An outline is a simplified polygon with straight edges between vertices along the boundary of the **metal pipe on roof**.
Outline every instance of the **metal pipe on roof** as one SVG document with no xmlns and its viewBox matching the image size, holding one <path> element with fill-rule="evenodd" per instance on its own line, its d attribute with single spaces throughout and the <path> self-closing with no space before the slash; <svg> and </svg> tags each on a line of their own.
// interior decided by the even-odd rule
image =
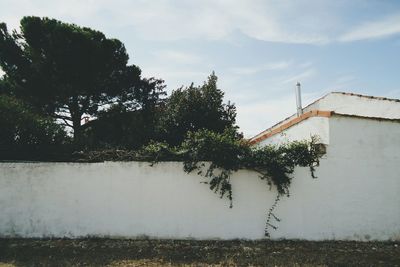
<svg viewBox="0 0 400 267">
<path fill-rule="evenodd" d="M 301 86 L 300 82 L 297 82 L 296 87 L 295 94 L 296 92 L 296 100 L 297 112 L 297 116 L 299 116 L 303 114 L 302 104 L 301 99 Z"/>
</svg>

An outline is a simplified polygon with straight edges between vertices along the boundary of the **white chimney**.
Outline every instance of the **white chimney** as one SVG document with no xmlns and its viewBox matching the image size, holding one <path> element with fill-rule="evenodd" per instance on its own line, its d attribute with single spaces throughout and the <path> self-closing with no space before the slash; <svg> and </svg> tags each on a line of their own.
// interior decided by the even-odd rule
<svg viewBox="0 0 400 267">
<path fill-rule="evenodd" d="M 299 116 L 303 114 L 301 99 L 301 85 L 298 81 L 297 83 L 296 86 L 295 94 L 296 92 L 296 98 L 297 112 L 297 116 Z"/>
</svg>

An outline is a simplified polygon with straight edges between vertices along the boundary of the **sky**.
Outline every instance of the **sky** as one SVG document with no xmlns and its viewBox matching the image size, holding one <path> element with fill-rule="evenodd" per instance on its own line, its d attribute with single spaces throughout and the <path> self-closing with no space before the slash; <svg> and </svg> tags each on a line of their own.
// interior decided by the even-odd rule
<svg viewBox="0 0 400 267">
<path fill-rule="evenodd" d="M 225 100 L 235 103 L 237 110 L 237 122 L 245 137 L 250 137 L 296 112 L 294 87 L 297 81 L 302 84 L 302 97 L 304 105 L 332 91 L 341 91 L 394 98 L 400 98 L 400 0 L 337 0 L 333 1 L 317 0 L 203 0 L 199 1 L 179 0 L 37 0 L 0 0 L 0 22 L 5 22 L 10 29 L 19 29 L 19 19 L 28 15 L 49 17 L 102 31 L 110 38 L 117 38 L 124 43 L 130 56 L 130 63 L 140 66 L 144 77 L 164 78 L 168 92 L 191 83 L 202 84 L 213 70 L 218 77 L 218 85 L 225 93 Z"/>
</svg>

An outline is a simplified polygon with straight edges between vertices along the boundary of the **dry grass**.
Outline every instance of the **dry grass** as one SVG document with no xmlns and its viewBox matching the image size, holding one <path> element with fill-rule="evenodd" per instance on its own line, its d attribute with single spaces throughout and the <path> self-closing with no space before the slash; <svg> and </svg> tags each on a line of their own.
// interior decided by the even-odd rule
<svg viewBox="0 0 400 267">
<path fill-rule="evenodd" d="M 295 241 L 205 241 L 183 240 L 160 240 L 92 239 L 53 239 L 49 240 L 37 239 L 0 239 L 0 266 L 137 266 L 400 266 L 400 244 L 392 242 L 335 242 L 331 241 L 317 242 Z"/>
</svg>

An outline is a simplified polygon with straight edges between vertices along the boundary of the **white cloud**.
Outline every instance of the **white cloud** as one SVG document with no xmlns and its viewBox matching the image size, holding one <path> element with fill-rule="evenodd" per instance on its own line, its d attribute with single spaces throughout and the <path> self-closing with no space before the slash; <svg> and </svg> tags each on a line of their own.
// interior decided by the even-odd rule
<svg viewBox="0 0 400 267">
<path fill-rule="evenodd" d="M 310 61 L 309 61 L 299 64 L 299 67 L 305 69 L 306 69 L 312 66 L 314 64 Z"/>
<path fill-rule="evenodd" d="M 202 62 L 202 58 L 200 56 L 190 53 L 183 52 L 170 50 L 160 50 L 162 51 L 157 51 L 153 52 L 158 61 L 163 62 L 167 62 L 170 64 L 177 64 L 175 63 L 184 64 L 193 64 Z"/>
<path fill-rule="evenodd" d="M 310 68 L 298 74 L 291 76 L 287 78 L 282 81 L 282 84 L 286 84 L 293 83 L 293 84 L 299 81 L 302 82 L 312 77 L 316 74 L 316 70 L 314 68 Z"/>
<path fill-rule="evenodd" d="M 356 13 L 357 3 L 350 4 L 342 1 L 322 1 L 312 0 L 302 1 L 238 0 L 234 1 L 222 0 L 187 1 L 181 0 L 174 1 L 158 0 L 147 1 L 143 0 L 116 0 L 112 1 L 104 0 L 77 0 L 63 1 L 43 0 L 39 1 L 23 0 L 2 0 L 0 15 L 0 20 L 8 23 L 11 28 L 17 28 L 21 17 L 27 15 L 47 16 L 96 28 L 103 31 L 114 31 L 121 28 L 128 29 L 146 39 L 151 40 L 173 41 L 187 39 L 227 40 L 234 32 L 238 31 L 251 38 L 271 42 L 306 44 L 324 44 L 337 40 L 345 42 L 384 37 L 400 32 L 400 15 L 391 15 L 379 21 L 366 22 L 352 29 L 349 22 L 349 18 L 345 18 L 342 11 L 353 8 Z"/>
<path fill-rule="evenodd" d="M 204 82 L 210 74 L 210 72 L 200 69 L 185 69 L 173 66 L 169 67 L 154 67 L 148 66 L 150 67 L 144 67 L 142 71 L 144 77 L 160 77 L 165 81 L 168 86 L 169 91 L 176 89 L 181 86 L 189 86 L 193 82 L 196 84 L 202 84 L 203 80 Z"/>
<path fill-rule="evenodd" d="M 370 39 L 381 38 L 400 33 L 400 14 L 397 14 L 386 17 L 381 20 L 376 21 L 366 22 L 352 29 L 346 33 L 339 37 L 339 41 L 346 42 L 356 41 L 361 40 Z"/>
<path fill-rule="evenodd" d="M 162 40 L 199 39 L 217 40 L 226 39 L 235 31 L 239 31 L 252 38 L 266 41 L 292 43 L 322 43 L 327 41 L 328 37 L 324 34 L 325 30 L 324 23 L 318 23 L 309 30 L 305 21 L 309 17 L 309 13 L 297 11 L 303 6 L 297 2 L 290 5 L 270 1 L 252 0 L 242 0 L 230 1 L 224 0 L 184 1 L 169 1 L 161 0 L 143 1 L 118 0 L 112 1 L 100 0 L 96 1 L 92 0 L 51 1 L 47 0 L 38 1 L 18 0 L 2 0 L 1 20 L 5 21 L 13 28 L 17 27 L 19 19 L 25 15 L 47 16 L 88 26 L 95 26 L 101 30 L 111 27 L 118 28 L 124 28 L 129 27 L 143 38 L 154 40 Z M 293 17 L 289 20 L 285 20 L 289 16 Z"/>
<path fill-rule="evenodd" d="M 353 90 L 356 89 L 351 87 L 355 84 L 356 78 L 354 75 L 350 74 L 346 74 L 339 76 L 331 83 L 330 90 L 335 91 L 340 91 Z"/>
<path fill-rule="evenodd" d="M 238 75 L 249 75 L 258 73 L 266 71 L 281 70 L 283 70 L 288 68 L 293 64 L 289 61 L 280 61 L 278 62 L 277 62 L 266 64 L 256 66 L 240 67 L 235 67 L 230 69 L 231 72 Z"/>
<path fill-rule="evenodd" d="M 295 99 L 287 96 L 282 98 L 275 98 L 274 100 L 270 100 L 244 105 L 237 104 L 237 122 L 240 127 L 240 129 L 245 131 L 244 133 L 246 138 L 249 138 L 268 128 L 283 119 L 291 115 L 295 110 Z"/>
</svg>

